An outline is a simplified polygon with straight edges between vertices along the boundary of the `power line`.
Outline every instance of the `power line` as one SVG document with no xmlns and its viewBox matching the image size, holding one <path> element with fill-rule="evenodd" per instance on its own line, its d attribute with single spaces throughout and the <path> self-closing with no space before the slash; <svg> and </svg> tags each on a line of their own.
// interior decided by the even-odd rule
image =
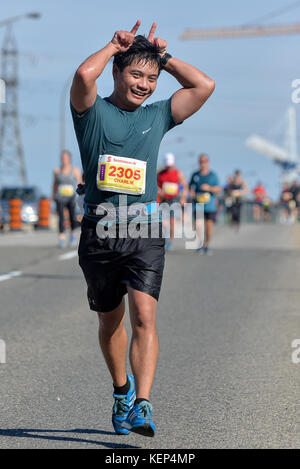
<svg viewBox="0 0 300 469">
<path fill-rule="evenodd" d="M 242 25 L 243 27 L 252 26 L 250 25 L 260 24 L 264 21 L 266 21 L 275 17 L 278 16 L 282 15 L 287 12 L 297 8 L 300 7 L 300 2 L 299 0 L 290 4 L 285 7 L 282 7 L 271 12 L 270 13 L 260 17 L 256 18 L 253 20 L 247 23 Z"/>
</svg>

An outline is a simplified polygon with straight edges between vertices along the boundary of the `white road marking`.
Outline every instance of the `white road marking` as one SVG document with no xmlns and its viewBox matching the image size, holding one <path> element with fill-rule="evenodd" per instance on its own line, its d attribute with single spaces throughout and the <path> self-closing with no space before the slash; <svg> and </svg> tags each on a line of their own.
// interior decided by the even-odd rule
<svg viewBox="0 0 300 469">
<path fill-rule="evenodd" d="M 74 250 L 59 256 L 58 259 L 59 260 L 65 260 L 70 259 L 77 256 L 77 250 Z"/>
<path fill-rule="evenodd" d="M 3 275 L 0 275 L 0 282 L 11 279 L 17 277 L 21 276 L 22 274 L 22 272 L 20 271 L 12 271 L 8 273 Z"/>
<path fill-rule="evenodd" d="M 18 277 L 19 277 L 24 273 L 21 271 L 11 271 L 6 274 L 0 275 L 0 282 L 1 282 Z M 73 258 L 77 256 L 77 250 L 75 250 L 66 253 L 58 257 L 58 260 L 62 260 L 61 261 Z"/>
</svg>

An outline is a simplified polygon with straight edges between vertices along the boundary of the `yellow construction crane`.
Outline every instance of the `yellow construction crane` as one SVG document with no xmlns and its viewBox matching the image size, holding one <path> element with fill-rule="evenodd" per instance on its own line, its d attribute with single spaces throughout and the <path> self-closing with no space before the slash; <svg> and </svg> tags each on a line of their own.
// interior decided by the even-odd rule
<svg viewBox="0 0 300 469">
<path fill-rule="evenodd" d="M 181 34 L 180 39 L 184 40 L 219 39 L 240 38 L 247 37 L 260 36 L 279 35 L 296 34 L 300 34 L 300 23 L 295 23 L 293 24 L 272 25 L 266 26 L 246 26 L 223 28 L 199 29 L 185 29 L 183 33 Z"/>
</svg>

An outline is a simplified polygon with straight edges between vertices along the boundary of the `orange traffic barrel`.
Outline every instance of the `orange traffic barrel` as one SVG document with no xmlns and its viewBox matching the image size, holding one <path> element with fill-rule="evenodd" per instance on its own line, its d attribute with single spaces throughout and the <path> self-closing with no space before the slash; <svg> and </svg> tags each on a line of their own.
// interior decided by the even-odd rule
<svg viewBox="0 0 300 469">
<path fill-rule="evenodd" d="M 41 198 L 39 201 L 39 215 L 38 228 L 41 229 L 49 229 L 50 227 L 50 215 L 51 207 L 50 200 L 46 198 Z"/>
<path fill-rule="evenodd" d="M 22 208 L 22 200 L 20 199 L 11 199 L 9 202 L 9 208 L 10 220 L 9 227 L 10 225 L 10 230 L 15 231 L 23 230 L 22 229 L 23 225 L 22 224 L 21 212 Z"/>
</svg>

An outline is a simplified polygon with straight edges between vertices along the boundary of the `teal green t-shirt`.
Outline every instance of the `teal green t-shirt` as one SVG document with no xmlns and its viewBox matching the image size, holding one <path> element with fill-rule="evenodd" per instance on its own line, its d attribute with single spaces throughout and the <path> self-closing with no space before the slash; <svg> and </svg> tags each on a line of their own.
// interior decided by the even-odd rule
<svg viewBox="0 0 300 469">
<path fill-rule="evenodd" d="M 191 180 L 189 185 L 190 189 L 194 190 L 196 194 L 200 194 L 205 192 L 200 189 L 202 184 L 208 184 L 211 186 L 218 186 L 220 185 L 218 177 L 215 173 L 211 171 L 206 175 L 202 175 L 200 171 L 197 171 L 192 174 Z M 209 202 L 204 204 L 204 213 L 211 213 L 217 211 L 216 198 L 216 194 L 211 193 Z M 193 203 L 195 204 L 196 202 L 194 199 Z"/>
<path fill-rule="evenodd" d="M 127 195 L 127 205 L 134 203 L 143 203 L 155 201 L 157 197 L 157 161 L 160 143 L 165 133 L 176 125 L 171 112 L 171 98 L 140 107 L 132 112 L 123 110 L 112 104 L 107 97 L 103 99 L 98 95 L 93 106 L 83 113 L 79 115 L 71 104 L 71 109 L 75 131 L 80 151 L 86 186 L 85 202 L 92 204 L 111 203 L 117 207 L 119 200 L 119 194 L 111 191 L 102 191 L 97 188 L 97 172 L 99 155 L 110 154 L 116 156 L 139 159 L 147 162 L 145 193 L 140 195 Z"/>
</svg>

